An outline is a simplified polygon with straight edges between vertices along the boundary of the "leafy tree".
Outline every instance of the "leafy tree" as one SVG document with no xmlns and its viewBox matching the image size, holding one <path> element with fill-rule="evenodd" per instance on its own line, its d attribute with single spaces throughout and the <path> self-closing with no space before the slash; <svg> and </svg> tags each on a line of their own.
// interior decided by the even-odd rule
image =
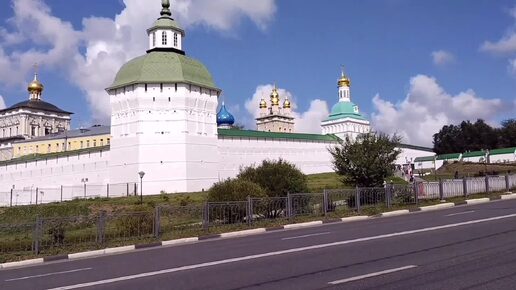
<svg viewBox="0 0 516 290">
<path fill-rule="evenodd" d="M 235 179 L 227 179 L 227 180 L 219 182 L 215 184 L 209 189 L 208 196 L 208 201 L 213 202 L 245 201 L 248 196 L 256 198 L 260 198 L 266 196 L 265 190 L 257 184 L 253 182 L 247 180 Z"/>
<path fill-rule="evenodd" d="M 385 134 L 379 133 L 360 134 L 354 142 L 348 138 L 340 145 L 329 149 L 329 151 L 333 157 L 333 163 L 336 173 L 342 176 L 342 181 L 347 184 L 362 187 L 371 187 L 382 186 L 385 178 L 392 175 L 394 170 L 394 163 L 401 151 L 396 148 L 400 145 L 401 138 L 396 135 L 391 137 Z"/>
<path fill-rule="evenodd" d="M 250 181 L 260 185 L 261 187 L 265 189 L 267 196 L 272 197 L 276 197 L 285 196 L 289 193 L 300 193 L 308 191 L 307 180 L 306 176 L 292 164 L 286 161 L 281 159 L 277 160 L 264 160 L 260 166 L 250 166 L 242 169 L 237 177 L 237 178 Z"/>
<path fill-rule="evenodd" d="M 509 119 L 511 120 L 506 120 L 502 122 L 502 128 L 500 129 L 501 133 L 500 143 L 501 147 L 516 147 L 516 119 Z"/>
</svg>

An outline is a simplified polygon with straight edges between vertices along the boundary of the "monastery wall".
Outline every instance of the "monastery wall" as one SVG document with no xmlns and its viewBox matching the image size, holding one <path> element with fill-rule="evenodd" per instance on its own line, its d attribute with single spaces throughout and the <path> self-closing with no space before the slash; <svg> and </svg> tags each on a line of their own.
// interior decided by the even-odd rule
<svg viewBox="0 0 516 290">
<path fill-rule="evenodd" d="M 219 179 L 221 180 L 234 177 L 239 173 L 239 169 L 243 166 L 249 166 L 254 164 L 259 165 L 262 161 L 267 159 L 274 160 L 281 158 L 294 164 L 305 174 L 333 172 L 332 165 L 332 158 L 328 150 L 328 148 L 337 144 L 330 142 L 302 140 L 268 139 L 240 138 L 221 138 L 219 135 L 219 149 L 221 161 L 219 167 Z"/>
</svg>

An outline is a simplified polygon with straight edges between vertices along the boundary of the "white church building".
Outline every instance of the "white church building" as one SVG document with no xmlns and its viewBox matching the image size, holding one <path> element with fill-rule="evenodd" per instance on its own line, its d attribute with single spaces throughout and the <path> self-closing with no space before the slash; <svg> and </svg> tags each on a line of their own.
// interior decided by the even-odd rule
<svg viewBox="0 0 516 290">
<path fill-rule="evenodd" d="M 290 103 L 287 99 L 280 108 L 279 97 L 272 92 L 270 108 L 264 101 L 260 105 L 263 114 L 256 120 L 260 130 L 246 130 L 232 129 L 234 118 L 223 104 L 217 114 L 221 89 L 216 86 L 208 69 L 200 62 L 188 56 L 184 50 L 185 32 L 173 18 L 168 0 L 163 0 L 161 14 L 152 27 L 147 30 L 149 48 L 145 54 L 130 61 L 123 65 L 106 91 L 111 103 L 111 118 L 110 135 L 102 138 L 102 146 L 83 147 L 83 141 L 78 149 L 67 148 L 66 143 L 75 144 L 69 139 L 52 154 L 37 154 L 0 161 L 0 192 L 38 188 L 46 189 L 45 201 L 59 201 L 58 193 L 63 194 L 63 188 L 84 184 L 85 188 L 104 187 L 108 184 L 121 186 L 107 186 L 107 192 L 116 195 L 115 190 L 126 191 L 124 184 L 143 182 L 143 193 L 147 195 L 160 193 L 191 192 L 207 190 L 216 182 L 237 175 L 241 167 L 260 163 L 264 160 L 282 158 L 294 164 L 306 174 L 333 172 L 332 159 L 327 148 L 337 145 L 347 136 L 354 138 L 359 134 L 371 131 L 369 121 L 360 113 L 358 107 L 351 102 L 350 80 L 343 74 L 338 83 L 338 100 L 327 119 L 321 123 L 322 134 L 295 133 L 295 121 L 290 114 Z M 410 163 L 417 157 L 432 154 L 429 148 L 403 145 L 398 164 Z M 50 144 L 55 140 L 63 140 L 63 133 L 56 126 L 57 133 L 44 137 Z M 33 140 L 14 140 L 9 148 L 20 148 Z M 99 144 L 96 138 L 86 144 Z M 139 172 L 145 172 L 142 181 Z M 64 125 L 67 130 L 68 125 L 65 118 Z M 106 130 L 97 130 L 105 134 Z"/>
</svg>

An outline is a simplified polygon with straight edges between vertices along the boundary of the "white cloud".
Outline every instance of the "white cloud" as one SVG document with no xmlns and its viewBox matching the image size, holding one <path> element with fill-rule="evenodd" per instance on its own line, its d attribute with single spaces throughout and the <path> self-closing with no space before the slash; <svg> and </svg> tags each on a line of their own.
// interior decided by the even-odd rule
<svg viewBox="0 0 516 290">
<path fill-rule="evenodd" d="M 514 55 L 516 52 L 516 25 L 512 25 L 505 34 L 502 38 L 495 42 L 486 41 L 481 45 L 480 50 L 493 54 L 498 55 Z M 509 59 L 508 71 L 512 74 L 516 76 L 516 58 L 511 58 L 513 59 Z M 514 19 L 516 24 L 516 6 L 515 6 L 508 12 Z"/>
<path fill-rule="evenodd" d="M 438 66 L 442 66 L 446 65 L 455 61 L 455 58 L 453 54 L 449 52 L 443 50 L 439 50 L 431 53 L 432 59 L 433 59 L 433 63 Z"/>
<path fill-rule="evenodd" d="M 292 114 L 295 119 L 295 131 L 301 133 L 314 133 L 321 134 L 321 127 L 320 125 L 321 121 L 328 117 L 329 113 L 328 106 L 325 101 L 318 99 L 312 100 L 307 111 L 303 112 L 298 112 L 298 107 L 295 96 L 294 96 L 288 91 L 278 87 L 278 93 L 280 94 L 281 102 L 287 97 L 291 101 L 292 109 Z M 245 105 L 246 111 L 253 117 L 243 121 L 247 128 L 256 128 L 256 124 L 254 118 L 259 117 L 260 113 L 259 104 L 262 98 L 266 100 L 270 105 L 270 95 L 274 87 L 273 84 L 259 85 L 251 98 L 246 100 Z"/>
<path fill-rule="evenodd" d="M 456 95 L 449 94 L 440 86 L 434 78 L 424 75 L 417 75 L 411 79 L 408 95 L 401 103 L 395 104 L 383 99 L 378 95 L 373 98 L 373 103 L 377 112 L 372 114 L 372 122 L 375 130 L 390 133 L 397 133 L 404 138 L 403 142 L 419 145 L 432 146 L 433 134 L 438 132 L 445 125 L 458 123 L 464 120 L 475 120 L 479 118 L 489 121 L 505 108 L 505 104 L 499 99 L 484 99 L 477 96 L 473 90 L 467 90 Z"/>
<path fill-rule="evenodd" d="M 159 15 L 160 1 L 152 1 L 153 5 L 149 5 L 149 1 L 133 0 L 122 0 L 126 7 L 113 18 L 88 17 L 82 20 L 82 30 L 75 30 L 71 24 L 52 15 L 50 7 L 41 0 L 12 0 L 14 15 L 9 22 L 13 27 L 12 32 L 0 26 L 0 82 L 7 85 L 25 85 L 27 76 L 34 63 L 40 63 L 47 70 L 59 71 L 70 79 L 70 82 L 84 91 L 93 114 L 93 119 L 107 121 L 110 115 L 109 99 L 104 90 L 112 82 L 117 71 L 128 60 L 144 53 L 147 48 L 146 30 Z M 177 0 L 172 2 L 173 13 L 186 28 L 199 25 L 226 33 L 232 31 L 242 18 L 248 18 L 261 29 L 265 29 L 274 16 L 276 9 L 275 0 L 263 0 L 259 1 L 247 0 Z M 30 49 L 19 49 L 16 45 L 22 43 L 30 45 Z M 12 46 L 9 53 L 4 49 L 8 46 Z"/>
<path fill-rule="evenodd" d="M 6 105 L 2 95 L 0 95 L 0 110 L 3 109 L 7 108 L 6 107 Z"/>
</svg>

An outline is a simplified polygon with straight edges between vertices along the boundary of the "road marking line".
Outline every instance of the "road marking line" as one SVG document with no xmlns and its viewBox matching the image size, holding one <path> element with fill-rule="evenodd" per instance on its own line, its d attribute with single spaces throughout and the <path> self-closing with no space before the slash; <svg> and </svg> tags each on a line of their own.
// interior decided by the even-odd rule
<svg viewBox="0 0 516 290">
<path fill-rule="evenodd" d="M 467 211 L 458 213 L 454 213 L 446 215 L 444 216 L 448 217 L 460 215 L 472 213 L 476 212 L 473 210 L 469 211 Z"/>
<path fill-rule="evenodd" d="M 38 278 L 56 275 L 72 273 L 83 271 L 92 270 L 92 268 L 80 268 L 82 269 L 78 269 L 66 271 L 56 272 L 43 274 L 30 276 L 23 277 L 10 279 L 5 280 L 5 282 L 9 282 L 22 280 L 26 280 L 34 278 Z"/>
<path fill-rule="evenodd" d="M 68 290 L 95 286 L 129 280 L 131 280 L 165 274 L 196 269 L 244 261 L 257 259 L 287 254 L 307 251 L 344 245 L 367 241 L 396 237 L 420 233 L 428 232 L 457 227 L 482 223 L 506 219 L 515 218 L 516 214 L 507 215 L 494 217 L 445 225 L 406 231 L 369 237 L 359 238 L 355 239 L 316 245 L 271 252 L 228 259 L 185 266 L 157 271 L 125 276 L 103 280 L 54 288 L 48 290 Z"/>
<path fill-rule="evenodd" d="M 304 238 L 308 237 L 324 235 L 330 234 L 332 232 L 324 232 L 320 233 L 310 234 L 305 235 L 292 237 L 283 238 L 280 240 L 288 240 Z"/>
<path fill-rule="evenodd" d="M 384 275 L 392 273 L 410 269 L 418 267 L 415 265 L 411 265 L 403 267 L 397 268 L 381 271 L 363 275 L 353 277 L 335 281 L 327 283 L 333 285 L 342 284 L 355 281 L 373 277 Z"/>
</svg>

